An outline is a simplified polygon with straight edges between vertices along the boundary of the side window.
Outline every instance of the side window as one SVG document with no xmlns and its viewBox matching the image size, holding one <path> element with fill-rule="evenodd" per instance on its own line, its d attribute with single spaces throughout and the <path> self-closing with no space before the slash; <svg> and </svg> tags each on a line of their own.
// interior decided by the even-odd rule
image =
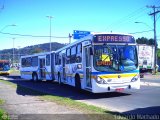
<svg viewBox="0 0 160 120">
<path fill-rule="evenodd" d="M 78 44 L 77 47 L 76 62 L 78 63 L 82 62 L 82 44 Z"/>
<path fill-rule="evenodd" d="M 71 48 L 71 56 L 76 54 L 76 46 L 75 46 Z"/>
<path fill-rule="evenodd" d="M 60 65 L 61 63 L 61 57 L 58 52 L 55 56 L 55 63 L 56 65 Z"/>
<path fill-rule="evenodd" d="M 77 47 L 77 54 L 83 53 L 82 52 L 82 44 L 78 44 Z"/>
<path fill-rule="evenodd" d="M 31 65 L 31 57 L 27 57 L 29 58 L 26 58 L 26 67 L 30 67 Z"/>
<path fill-rule="evenodd" d="M 32 57 L 32 60 L 31 65 L 34 67 L 38 66 L 38 56 L 34 56 L 36 57 Z"/>
<path fill-rule="evenodd" d="M 26 60 L 27 59 L 23 58 L 21 60 L 21 66 L 24 67 L 26 66 Z"/>
<path fill-rule="evenodd" d="M 66 55 L 69 56 L 70 56 L 70 49 L 67 49 L 67 51 Z"/>
<path fill-rule="evenodd" d="M 46 66 L 49 66 L 50 64 L 50 55 L 48 55 L 50 54 L 46 55 Z"/>
<path fill-rule="evenodd" d="M 71 48 L 71 52 L 70 63 L 75 63 L 76 61 L 76 55 L 77 49 L 76 51 L 76 46 L 74 46 Z"/>
<path fill-rule="evenodd" d="M 59 53 L 58 62 L 59 66 L 61 63 L 61 55 Z"/>
<path fill-rule="evenodd" d="M 58 54 L 59 53 L 55 54 L 55 65 L 58 65 Z"/>
<path fill-rule="evenodd" d="M 66 64 L 69 64 L 70 62 L 71 49 L 70 48 L 66 50 Z"/>
</svg>

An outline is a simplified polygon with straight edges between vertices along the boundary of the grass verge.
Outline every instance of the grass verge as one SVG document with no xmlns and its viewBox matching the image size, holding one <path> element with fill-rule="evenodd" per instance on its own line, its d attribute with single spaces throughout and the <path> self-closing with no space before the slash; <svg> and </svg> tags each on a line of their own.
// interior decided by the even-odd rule
<svg viewBox="0 0 160 120">
<path fill-rule="evenodd" d="M 17 84 L 15 84 L 11 82 L 5 80 L 1 80 L 0 78 L 0 82 L 4 83 L 11 86 L 15 88 L 17 88 Z"/>
<path fill-rule="evenodd" d="M 0 107 L 0 120 L 10 120 L 10 119 L 7 113 Z M 2 105 L 6 102 L 4 100 L 0 99 L 0 105 Z"/>
<path fill-rule="evenodd" d="M 74 100 L 66 97 L 56 96 L 48 94 L 35 90 L 34 90 L 30 88 L 25 88 L 27 87 L 17 85 L 8 81 L 6 81 L 0 80 L 0 82 L 1 82 L 5 83 L 14 87 L 18 87 L 19 92 L 24 93 L 22 94 L 27 94 L 37 96 L 42 100 L 50 101 L 55 103 L 59 105 L 62 105 L 68 108 L 77 110 L 81 112 L 83 113 L 81 114 L 86 114 L 89 118 L 90 119 L 95 120 L 99 119 L 97 120 L 103 120 L 107 119 L 108 120 L 112 120 L 116 118 L 116 116 L 119 116 L 123 118 L 123 115 L 121 115 L 118 113 L 109 111 L 105 109 L 98 107 L 97 107 L 93 105 L 88 105 L 88 104 L 77 101 Z"/>
<path fill-rule="evenodd" d="M 15 68 L 11 68 L 10 71 L 10 75 L 20 75 L 20 70 L 16 70 Z"/>
</svg>

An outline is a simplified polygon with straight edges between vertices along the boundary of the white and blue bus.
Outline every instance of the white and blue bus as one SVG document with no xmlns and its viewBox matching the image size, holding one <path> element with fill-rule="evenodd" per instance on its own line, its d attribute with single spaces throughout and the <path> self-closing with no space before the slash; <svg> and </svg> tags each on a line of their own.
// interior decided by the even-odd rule
<svg viewBox="0 0 160 120">
<path fill-rule="evenodd" d="M 84 37 L 79 40 L 64 47 L 54 52 L 42 53 L 32 55 L 22 56 L 21 59 L 21 77 L 25 79 L 31 79 L 35 81 L 40 80 L 54 80 L 60 83 L 67 84 L 76 87 L 76 88 L 86 90 L 94 93 L 98 93 L 118 91 L 140 89 L 140 82 L 138 62 L 138 57 L 135 39 L 133 36 L 126 34 L 102 33 L 92 33 Z"/>
<path fill-rule="evenodd" d="M 137 53 L 136 42 L 133 36 L 126 34 L 103 33 L 92 33 L 87 36 L 83 38 L 56 51 L 55 52 L 55 59 L 54 70 L 55 80 L 61 83 L 66 84 L 77 87 L 75 88 L 86 90 L 95 93 L 99 93 L 117 91 L 129 90 L 136 89 L 140 89 L 140 82 L 138 62 L 138 57 Z"/>
<path fill-rule="evenodd" d="M 54 79 L 54 68 L 53 64 L 54 65 L 53 61 L 54 59 L 54 52 L 46 52 L 44 53 L 39 53 L 31 55 L 22 56 L 21 59 L 21 66 L 20 68 L 21 78 L 29 80 L 37 81 L 40 80 L 53 81 Z"/>
</svg>

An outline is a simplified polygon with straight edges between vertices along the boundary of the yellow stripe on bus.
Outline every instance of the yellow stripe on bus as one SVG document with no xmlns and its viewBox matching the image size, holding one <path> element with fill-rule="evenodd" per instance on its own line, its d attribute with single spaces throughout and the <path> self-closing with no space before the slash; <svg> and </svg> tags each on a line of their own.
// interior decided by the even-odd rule
<svg viewBox="0 0 160 120">
<path fill-rule="evenodd" d="M 115 74 L 117 75 L 113 74 L 109 74 L 103 75 L 97 75 L 104 79 L 107 78 L 120 78 L 133 77 L 137 75 L 138 74 L 133 73 L 135 74 L 117 74 L 119 75 Z M 92 75 L 91 78 L 96 79 L 97 76 Z"/>
<path fill-rule="evenodd" d="M 138 74 L 120 74 L 116 75 L 110 74 L 112 75 L 102 75 L 99 77 L 104 78 L 120 78 L 133 77 L 137 75 Z"/>
</svg>

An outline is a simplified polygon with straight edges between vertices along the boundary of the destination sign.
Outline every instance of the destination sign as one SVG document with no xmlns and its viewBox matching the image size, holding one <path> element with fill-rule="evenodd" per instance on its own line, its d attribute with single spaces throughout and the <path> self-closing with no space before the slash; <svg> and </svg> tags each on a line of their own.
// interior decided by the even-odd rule
<svg viewBox="0 0 160 120">
<path fill-rule="evenodd" d="M 100 35 L 95 35 L 93 41 L 95 43 L 135 43 L 135 40 L 133 36 L 125 35 L 111 34 L 98 34 Z"/>
</svg>

